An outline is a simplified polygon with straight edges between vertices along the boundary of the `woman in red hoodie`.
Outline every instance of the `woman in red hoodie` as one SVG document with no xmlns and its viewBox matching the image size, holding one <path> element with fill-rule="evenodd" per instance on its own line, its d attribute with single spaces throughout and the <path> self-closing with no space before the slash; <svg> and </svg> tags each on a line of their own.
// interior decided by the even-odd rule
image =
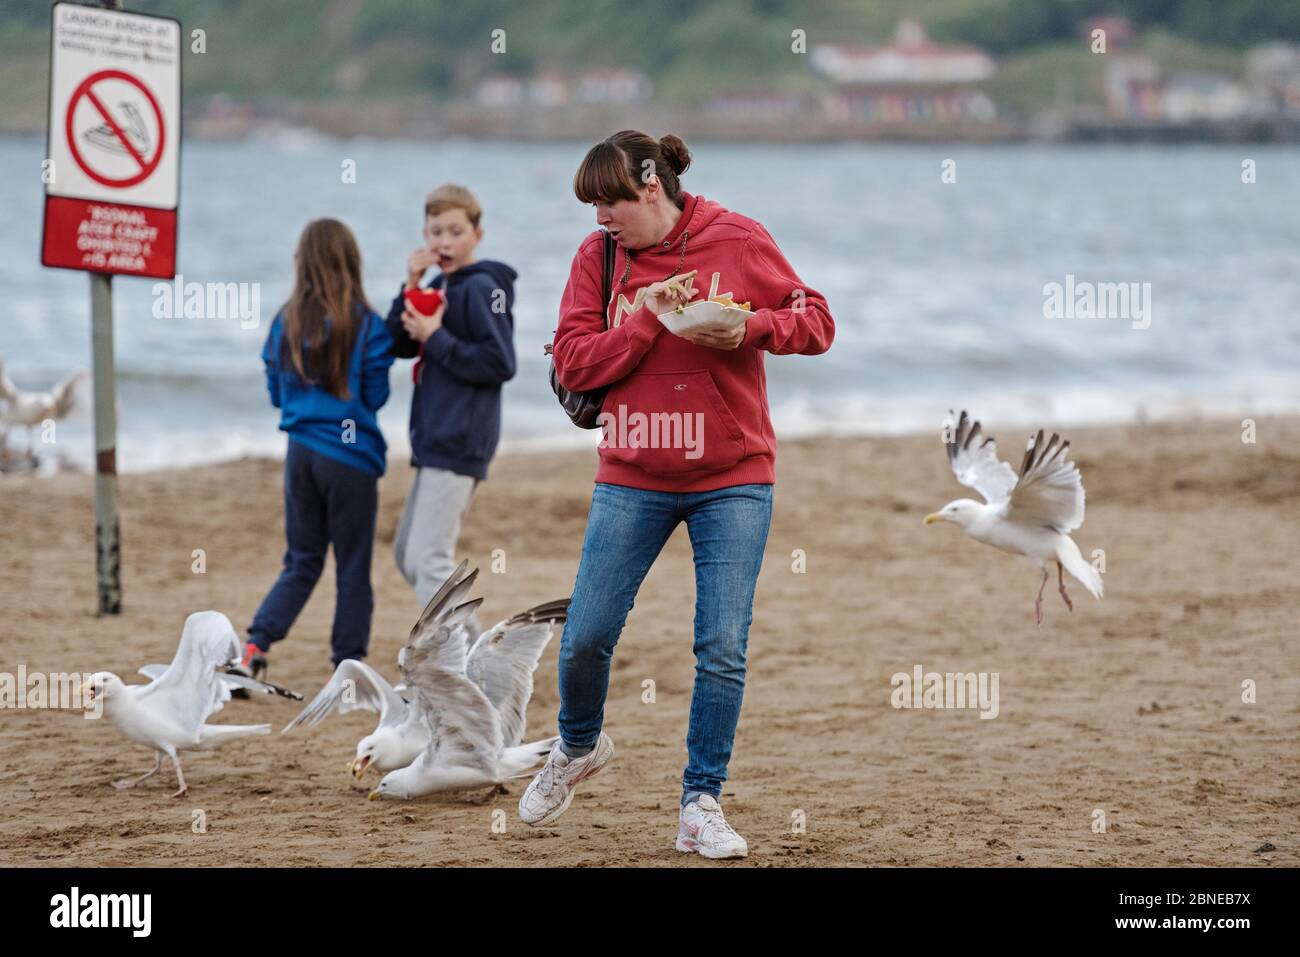
<svg viewBox="0 0 1300 957">
<path fill-rule="evenodd" d="M 691 160 L 682 139 L 624 130 L 591 148 L 574 178 L 576 198 L 595 207 L 597 221 L 618 243 L 611 302 L 602 302 L 603 235 L 600 229 L 587 236 L 574 258 L 561 304 L 553 358 L 560 383 L 572 391 L 608 388 L 601 418 L 604 434 L 583 550 L 560 650 L 560 740 L 520 800 L 520 817 L 529 824 L 549 825 L 568 808 L 576 783 L 600 770 L 614 751 L 601 727 L 612 653 L 642 580 L 679 522 L 687 523 L 696 569 L 695 651 L 697 666 L 691 706 L 677 848 L 711 857 L 745 856 L 746 842 L 726 823 L 718 803 L 741 707 L 753 597 L 770 523 L 776 442 L 767 404 L 764 353 L 820 355 L 832 344 L 833 321 L 823 295 L 803 284 L 762 224 L 681 188 L 679 177 Z M 674 334 L 657 318 L 681 303 L 729 295 L 754 313 L 735 330 Z"/>
</svg>

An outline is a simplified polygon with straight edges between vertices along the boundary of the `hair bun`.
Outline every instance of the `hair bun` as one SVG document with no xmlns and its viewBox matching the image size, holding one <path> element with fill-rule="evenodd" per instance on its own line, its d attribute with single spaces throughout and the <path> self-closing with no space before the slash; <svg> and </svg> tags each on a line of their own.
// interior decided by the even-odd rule
<svg viewBox="0 0 1300 957">
<path fill-rule="evenodd" d="M 691 155 L 684 141 L 678 136 L 674 134 L 667 134 L 658 140 L 659 145 L 662 156 L 666 164 L 676 173 L 680 175 L 688 169 L 691 161 Z"/>
</svg>

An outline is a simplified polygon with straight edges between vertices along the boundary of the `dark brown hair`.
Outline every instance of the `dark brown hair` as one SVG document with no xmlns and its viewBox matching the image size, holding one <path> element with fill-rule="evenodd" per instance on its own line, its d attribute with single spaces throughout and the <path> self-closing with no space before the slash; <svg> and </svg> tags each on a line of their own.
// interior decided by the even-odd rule
<svg viewBox="0 0 1300 957">
<path fill-rule="evenodd" d="M 346 225 L 336 219 L 324 218 L 311 221 L 302 232 L 295 256 L 296 284 L 284 311 L 283 348 L 302 381 L 319 385 L 339 399 L 352 398 L 348 384 L 352 353 L 361 317 L 370 311 L 362 286 L 360 253 L 354 236 Z M 312 371 L 306 369 L 304 349 L 313 350 Z M 326 316 L 331 322 L 326 336 Z"/>
<path fill-rule="evenodd" d="M 580 165 L 574 180 L 574 192 L 579 201 L 585 204 L 636 199 L 639 191 L 645 187 L 652 164 L 667 197 L 680 208 L 683 204 L 679 177 L 690 165 L 691 157 L 684 141 L 673 133 L 656 140 L 644 133 L 634 130 L 622 130 L 590 148 Z"/>
</svg>

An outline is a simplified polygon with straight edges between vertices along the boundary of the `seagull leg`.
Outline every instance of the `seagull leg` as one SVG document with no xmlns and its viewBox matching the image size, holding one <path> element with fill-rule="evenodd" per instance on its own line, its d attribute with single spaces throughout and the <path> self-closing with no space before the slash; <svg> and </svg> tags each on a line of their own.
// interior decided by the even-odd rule
<svg viewBox="0 0 1300 957">
<path fill-rule="evenodd" d="M 503 792 L 499 784 L 493 784 L 490 789 L 480 796 L 469 799 L 471 804 L 484 805 L 491 803 L 498 794 Z"/>
<path fill-rule="evenodd" d="M 178 757 L 176 754 L 172 754 L 171 759 L 176 771 L 179 786 L 179 790 L 170 796 L 173 798 L 179 798 L 183 796 L 187 793 L 188 787 L 184 780 Z"/>
<path fill-rule="evenodd" d="M 1042 612 L 1041 607 L 1043 594 L 1049 575 L 1047 568 L 1044 568 L 1042 582 L 1035 603 L 1035 612 L 1036 624 L 1041 626 L 1042 620 Z"/>
<path fill-rule="evenodd" d="M 129 788 L 143 781 L 153 775 L 160 769 L 162 762 L 163 752 L 157 750 L 155 763 L 152 769 L 137 777 L 119 780 L 113 782 L 113 786 L 117 789 L 121 790 Z"/>
<path fill-rule="evenodd" d="M 1058 560 L 1058 572 L 1059 592 L 1070 612 L 1072 612 L 1073 608 L 1072 602 L 1067 592 L 1063 579 L 1063 567 Z"/>
</svg>

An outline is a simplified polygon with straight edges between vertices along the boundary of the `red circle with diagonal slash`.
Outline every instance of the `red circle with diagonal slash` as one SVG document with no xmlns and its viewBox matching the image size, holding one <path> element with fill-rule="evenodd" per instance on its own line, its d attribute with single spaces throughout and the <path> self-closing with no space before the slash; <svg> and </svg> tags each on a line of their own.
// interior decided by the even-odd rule
<svg viewBox="0 0 1300 957">
<path fill-rule="evenodd" d="M 92 179 L 102 185 L 115 188 L 126 188 L 142 182 L 154 172 L 162 156 L 165 142 L 163 114 L 152 92 L 137 78 L 121 70 L 103 70 L 90 75 L 79 85 L 72 95 L 67 109 L 65 131 L 71 153 L 80 168 Z M 73 125 L 73 117 L 80 100 L 85 95 L 140 167 L 140 172 L 123 178 L 108 177 L 94 170 L 78 150 Z M 158 145 L 152 158 L 147 160 L 136 149 L 91 88 L 95 83 L 107 79 L 118 79 L 126 82 L 140 90 L 154 111 L 158 127 Z"/>
</svg>

